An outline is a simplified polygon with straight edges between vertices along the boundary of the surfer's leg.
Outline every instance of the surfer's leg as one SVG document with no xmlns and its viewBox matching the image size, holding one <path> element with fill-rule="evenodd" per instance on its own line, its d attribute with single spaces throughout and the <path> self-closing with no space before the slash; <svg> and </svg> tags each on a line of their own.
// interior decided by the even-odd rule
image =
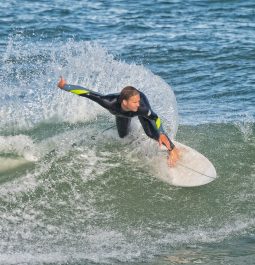
<svg viewBox="0 0 255 265">
<path fill-rule="evenodd" d="M 147 136 L 153 139 L 158 140 L 159 138 L 159 132 L 155 127 L 154 123 L 147 119 L 143 117 L 140 116 L 138 117 L 145 132 Z"/>
<path fill-rule="evenodd" d="M 129 133 L 130 127 L 131 118 L 121 117 L 116 116 L 116 122 L 118 133 L 121 138 L 124 138 Z"/>
</svg>

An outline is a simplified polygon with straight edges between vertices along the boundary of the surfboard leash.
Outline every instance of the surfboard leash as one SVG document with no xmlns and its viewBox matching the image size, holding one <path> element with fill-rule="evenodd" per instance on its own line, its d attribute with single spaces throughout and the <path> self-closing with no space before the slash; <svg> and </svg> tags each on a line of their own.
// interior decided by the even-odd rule
<svg viewBox="0 0 255 265">
<path fill-rule="evenodd" d="M 211 176 L 207 175 L 192 168 L 186 166 L 179 162 L 178 163 L 179 165 L 185 168 L 195 172 L 202 175 L 212 179 L 215 179 L 216 177 L 215 178 Z"/>
<path fill-rule="evenodd" d="M 115 127 L 116 127 L 116 125 L 112 125 L 112 126 L 105 129 L 100 132 L 98 132 L 94 135 L 92 136 L 91 137 L 92 140 L 96 140 L 96 137 L 100 134 L 105 132 Z"/>
</svg>

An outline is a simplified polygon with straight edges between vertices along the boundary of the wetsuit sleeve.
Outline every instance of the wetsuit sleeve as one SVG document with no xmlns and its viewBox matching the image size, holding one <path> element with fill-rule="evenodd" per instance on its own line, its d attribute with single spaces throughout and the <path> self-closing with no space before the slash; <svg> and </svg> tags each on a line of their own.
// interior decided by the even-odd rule
<svg viewBox="0 0 255 265">
<path fill-rule="evenodd" d="M 148 119 L 153 127 L 158 133 L 159 135 L 163 135 L 164 140 L 163 143 L 167 148 L 170 152 L 173 148 L 174 150 L 175 145 L 173 143 L 164 131 L 162 123 L 160 119 L 156 113 L 152 110 L 148 100 L 146 96 L 142 93 L 141 92 L 142 99 L 143 97 L 143 102 L 145 107 L 144 109 L 144 113 L 143 117 Z"/>
<path fill-rule="evenodd" d="M 109 109 L 110 103 L 110 101 L 103 95 L 99 93 L 88 89 L 81 86 L 78 86 L 69 84 L 65 84 L 63 88 L 63 90 L 73 93 L 80 96 L 88 98 L 95 102 L 96 102 L 103 107 L 107 109 Z"/>
</svg>

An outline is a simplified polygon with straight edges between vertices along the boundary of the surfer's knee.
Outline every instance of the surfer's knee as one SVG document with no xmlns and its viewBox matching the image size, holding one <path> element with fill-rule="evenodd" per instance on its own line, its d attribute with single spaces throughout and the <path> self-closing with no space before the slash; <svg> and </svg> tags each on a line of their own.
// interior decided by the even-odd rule
<svg viewBox="0 0 255 265">
<path fill-rule="evenodd" d="M 118 131 L 118 134 L 120 138 L 123 138 L 127 136 L 128 135 L 128 131 L 124 132 L 122 131 Z"/>
<path fill-rule="evenodd" d="M 128 134 L 130 130 L 130 124 L 131 120 L 130 118 L 116 117 L 116 122 L 118 134 L 120 138 L 123 138 L 128 135 Z"/>
</svg>

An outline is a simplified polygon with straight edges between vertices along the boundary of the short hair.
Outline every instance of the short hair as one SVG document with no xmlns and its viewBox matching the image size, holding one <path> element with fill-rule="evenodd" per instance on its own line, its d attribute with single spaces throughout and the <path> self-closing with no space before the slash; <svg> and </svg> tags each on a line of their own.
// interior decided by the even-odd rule
<svg viewBox="0 0 255 265">
<path fill-rule="evenodd" d="M 127 100 L 131 97 L 136 95 L 140 95 L 140 92 L 135 88 L 131 86 L 127 86 L 125 87 L 124 87 L 120 93 L 119 100 L 120 104 L 123 100 Z"/>
</svg>

